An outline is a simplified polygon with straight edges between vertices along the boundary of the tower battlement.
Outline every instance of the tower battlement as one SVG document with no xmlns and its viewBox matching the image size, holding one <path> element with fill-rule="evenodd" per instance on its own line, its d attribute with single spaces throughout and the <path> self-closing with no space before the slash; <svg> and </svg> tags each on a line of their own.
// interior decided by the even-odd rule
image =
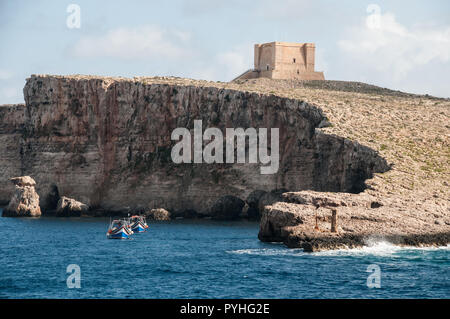
<svg viewBox="0 0 450 319">
<path fill-rule="evenodd" d="M 254 49 L 254 69 L 249 70 L 235 79 L 244 79 L 264 77 L 275 79 L 287 79 L 310 80 L 324 80 L 324 76 L 323 72 L 317 72 L 314 70 L 315 66 L 315 43 L 299 43 L 277 42 L 270 42 L 262 44 L 255 44 Z"/>
</svg>

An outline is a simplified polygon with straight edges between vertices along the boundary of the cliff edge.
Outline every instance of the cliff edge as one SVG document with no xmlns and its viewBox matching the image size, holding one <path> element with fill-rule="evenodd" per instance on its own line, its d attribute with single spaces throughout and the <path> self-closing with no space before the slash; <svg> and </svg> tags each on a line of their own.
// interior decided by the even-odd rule
<svg viewBox="0 0 450 319">
<path fill-rule="evenodd" d="M 55 201 L 52 196 L 56 189 L 59 194 L 79 200 L 90 207 L 119 213 L 144 208 L 150 209 L 162 207 L 179 216 L 215 216 L 216 209 L 226 196 L 233 196 L 226 203 L 244 201 L 254 191 L 272 192 L 280 189 L 288 191 L 307 189 L 342 192 L 362 192 L 365 188 L 365 180 L 372 177 L 374 172 L 383 172 L 389 169 L 386 161 L 375 151 L 354 141 L 332 134 L 321 133 L 317 128 L 327 121 L 321 109 L 305 101 L 254 90 L 242 90 L 241 85 L 173 78 L 115 78 L 91 76 L 61 76 L 33 75 L 27 80 L 24 90 L 25 106 L 0 106 L 0 136 L 5 142 L 0 145 L 0 166 L 3 170 L 0 178 L 29 175 L 35 178 L 43 212 L 53 209 Z M 267 175 L 260 174 L 260 164 L 175 164 L 171 158 L 171 150 L 175 143 L 170 136 L 175 128 L 186 128 L 192 131 L 195 120 L 202 120 L 203 128 L 216 127 L 225 132 L 226 128 L 279 128 L 279 145 L 280 159 L 278 173 Z M 0 188 L 0 200 L 7 201 L 10 196 L 8 189 Z M 230 218 L 236 218 L 240 212 L 230 212 Z"/>
</svg>

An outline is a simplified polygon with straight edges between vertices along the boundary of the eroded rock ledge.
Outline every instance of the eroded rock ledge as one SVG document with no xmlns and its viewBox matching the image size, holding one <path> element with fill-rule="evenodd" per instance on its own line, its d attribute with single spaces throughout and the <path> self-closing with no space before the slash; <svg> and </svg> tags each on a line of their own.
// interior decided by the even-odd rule
<svg viewBox="0 0 450 319">
<path fill-rule="evenodd" d="M 261 220 L 259 239 L 266 242 L 282 242 L 292 248 L 302 248 L 308 252 L 332 249 L 361 247 L 373 240 L 384 240 L 398 245 L 421 246 L 443 246 L 450 243 L 450 217 L 447 213 L 445 207 L 440 210 L 436 208 L 435 214 L 424 214 L 420 208 L 409 207 L 406 212 L 399 204 L 365 194 L 354 194 L 302 191 L 283 193 L 283 201 L 265 207 Z M 331 218 L 333 209 L 337 215 L 337 232 L 331 232 Z"/>
<path fill-rule="evenodd" d="M 160 78 L 112 78 L 89 76 L 61 76 L 31 75 L 24 88 L 25 106 L 0 106 L 0 201 L 7 202 L 11 196 L 11 189 L 5 186 L 5 179 L 12 176 L 29 175 L 35 178 L 43 212 L 54 205 L 54 191 L 78 200 L 92 208 L 111 212 L 122 212 L 144 207 L 149 209 L 163 207 L 176 216 L 204 216 L 221 215 L 211 209 L 225 196 L 233 196 L 244 201 L 255 189 L 269 192 L 279 189 L 294 191 L 305 189 L 328 191 L 361 192 L 365 187 L 364 181 L 376 172 L 383 172 L 389 169 L 386 161 L 373 150 L 360 144 L 338 136 L 321 133 L 317 128 L 327 122 L 326 118 L 318 107 L 300 100 L 227 88 L 225 84 L 202 81 Z M 226 127 L 280 128 L 280 166 L 277 174 L 261 176 L 258 164 L 186 164 L 176 165 L 171 161 L 170 152 L 175 142 L 171 141 L 171 132 L 178 127 L 193 129 L 193 120 L 203 120 L 203 129 L 216 126 L 224 132 Z"/>
</svg>

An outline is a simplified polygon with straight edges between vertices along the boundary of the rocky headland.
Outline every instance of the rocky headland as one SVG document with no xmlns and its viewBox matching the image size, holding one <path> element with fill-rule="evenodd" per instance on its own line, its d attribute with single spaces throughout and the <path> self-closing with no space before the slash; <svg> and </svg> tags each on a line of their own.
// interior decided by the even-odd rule
<svg viewBox="0 0 450 319">
<path fill-rule="evenodd" d="M 164 220 L 170 218 L 261 219 L 260 240 L 283 242 L 290 247 L 301 247 L 309 251 L 363 245 L 369 238 L 380 237 L 402 244 L 416 245 L 447 244 L 450 238 L 449 177 L 449 100 L 403 93 L 355 82 L 323 81 L 296 81 L 257 79 L 228 83 L 200 81 L 168 77 L 135 78 L 131 79 L 89 76 L 62 76 L 32 75 L 27 81 L 24 89 L 25 105 L 0 105 L 0 205 L 9 203 L 14 191 L 7 181 L 12 176 L 32 176 L 36 181 L 36 191 L 39 195 L 42 214 L 103 216 L 138 212 Z M 260 164 L 174 164 L 170 157 L 172 145 L 171 132 L 178 127 L 193 129 L 193 120 L 203 120 L 203 128 L 216 127 L 224 131 L 226 127 L 280 128 L 280 164 L 278 172 L 272 175 L 260 175 Z M 333 213 L 336 218 L 333 232 L 330 225 Z M 62 201 L 60 194 L 68 198 Z"/>
<path fill-rule="evenodd" d="M 308 252 L 332 249 L 361 247 L 372 242 L 385 241 L 398 245 L 422 246 L 443 246 L 449 244 L 450 232 L 450 215 L 447 207 L 439 206 L 435 207 L 432 214 L 425 214 L 422 207 L 405 207 L 403 203 L 381 198 L 367 194 L 352 194 L 306 191 L 284 193 L 282 201 L 266 206 L 262 215 L 259 236 L 260 241 L 273 242 L 282 242 L 291 248 L 302 248 Z M 333 222 L 333 212 L 336 216 Z"/>
</svg>

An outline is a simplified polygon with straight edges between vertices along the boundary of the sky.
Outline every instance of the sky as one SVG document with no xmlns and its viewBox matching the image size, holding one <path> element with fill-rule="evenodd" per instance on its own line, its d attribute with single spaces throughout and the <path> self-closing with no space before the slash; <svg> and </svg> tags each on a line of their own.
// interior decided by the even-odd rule
<svg viewBox="0 0 450 319">
<path fill-rule="evenodd" d="M 0 104 L 23 103 L 23 89 L 26 78 L 33 74 L 87 74 L 111 76 L 175 76 L 218 81 L 229 81 L 253 66 L 253 44 L 275 41 L 298 42 L 312 42 L 316 44 L 316 71 L 324 71 L 326 80 L 360 81 L 402 91 L 446 97 L 450 97 L 450 0 L 415 1 L 364 1 L 344 0 L 340 1 L 270 0 L 174 0 L 156 1 L 122 0 L 108 1 L 0 0 Z"/>
</svg>

